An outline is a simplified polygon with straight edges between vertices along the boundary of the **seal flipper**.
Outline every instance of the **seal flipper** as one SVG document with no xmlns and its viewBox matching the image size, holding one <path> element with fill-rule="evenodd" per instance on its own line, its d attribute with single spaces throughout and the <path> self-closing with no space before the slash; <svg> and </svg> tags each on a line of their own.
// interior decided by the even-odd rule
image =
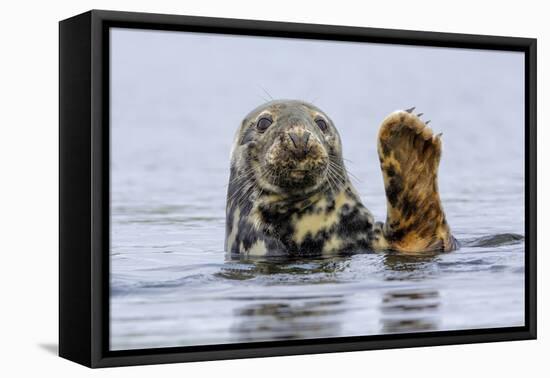
<svg viewBox="0 0 550 378">
<path fill-rule="evenodd" d="M 378 150 L 387 198 L 387 214 L 386 223 L 379 228 L 384 237 L 375 239 L 374 249 L 391 249 L 404 252 L 437 251 L 449 251 L 457 248 L 457 244 L 446 221 L 437 186 L 437 172 L 441 155 L 441 135 L 435 135 L 418 116 L 412 113 L 414 108 L 390 114 L 382 123 L 378 137 Z"/>
</svg>

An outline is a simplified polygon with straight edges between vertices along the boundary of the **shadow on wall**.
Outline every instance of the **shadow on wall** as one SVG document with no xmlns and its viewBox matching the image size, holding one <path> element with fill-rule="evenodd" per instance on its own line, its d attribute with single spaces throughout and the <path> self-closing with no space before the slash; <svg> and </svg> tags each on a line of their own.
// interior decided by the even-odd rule
<svg viewBox="0 0 550 378">
<path fill-rule="evenodd" d="M 56 343 L 40 343 L 42 344 L 38 344 L 38 347 L 43 350 L 51 354 L 53 354 L 57 356 L 59 352 L 58 344 Z"/>
</svg>

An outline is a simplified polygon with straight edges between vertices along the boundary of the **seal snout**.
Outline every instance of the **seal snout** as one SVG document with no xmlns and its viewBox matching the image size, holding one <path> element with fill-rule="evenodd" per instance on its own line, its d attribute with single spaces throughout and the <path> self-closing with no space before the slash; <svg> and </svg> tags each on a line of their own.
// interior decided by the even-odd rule
<svg viewBox="0 0 550 378">
<path fill-rule="evenodd" d="M 304 159 L 309 151 L 308 143 L 311 135 L 312 134 L 304 129 L 294 129 L 288 132 L 287 134 L 290 140 L 290 143 L 288 143 L 288 146 L 294 155 L 298 159 Z"/>
</svg>

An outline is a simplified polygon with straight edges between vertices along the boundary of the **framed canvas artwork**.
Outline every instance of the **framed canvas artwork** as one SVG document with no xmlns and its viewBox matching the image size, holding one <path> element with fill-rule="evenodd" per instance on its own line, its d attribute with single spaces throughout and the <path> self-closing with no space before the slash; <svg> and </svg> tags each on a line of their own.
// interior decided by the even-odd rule
<svg viewBox="0 0 550 378">
<path fill-rule="evenodd" d="M 535 39 L 104 11 L 94 10 L 60 22 L 60 355 L 90 367 L 143 364 L 527 339 L 536 338 L 536 43 Z"/>
</svg>

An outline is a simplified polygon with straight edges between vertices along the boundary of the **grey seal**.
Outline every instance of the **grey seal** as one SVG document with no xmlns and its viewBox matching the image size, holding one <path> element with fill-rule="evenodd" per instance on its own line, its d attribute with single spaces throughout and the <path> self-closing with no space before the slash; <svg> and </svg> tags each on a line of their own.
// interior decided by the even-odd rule
<svg viewBox="0 0 550 378">
<path fill-rule="evenodd" d="M 314 105 L 299 100 L 275 100 L 259 106 L 246 116 L 236 134 L 232 148 L 226 208 L 226 229 L 225 250 L 233 256 L 314 256 L 364 251 L 394 250 L 405 253 L 415 253 L 425 251 L 449 251 L 458 247 L 445 218 L 437 187 L 437 172 L 441 154 L 441 136 L 435 134 L 411 109 L 394 112 L 382 121 L 378 137 L 378 151 L 387 197 L 387 217 L 385 222 L 375 222 L 373 216 L 363 204 L 348 175 L 342 155 L 342 145 L 339 133 L 329 116 Z"/>
</svg>

